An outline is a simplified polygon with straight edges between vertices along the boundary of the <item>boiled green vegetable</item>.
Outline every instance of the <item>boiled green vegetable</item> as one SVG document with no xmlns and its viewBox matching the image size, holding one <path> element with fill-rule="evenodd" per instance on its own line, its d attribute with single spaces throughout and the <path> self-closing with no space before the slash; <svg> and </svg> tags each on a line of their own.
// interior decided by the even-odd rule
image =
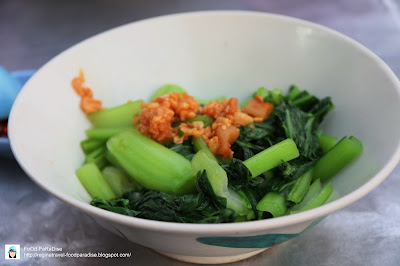
<svg viewBox="0 0 400 266">
<path fill-rule="evenodd" d="M 331 183 L 328 183 L 314 199 L 302 208 L 300 210 L 292 211 L 289 213 L 292 214 L 297 213 L 309 210 L 323 205 L 327 200 L 330 196 L 333 190 L 333 187 Z"/>
<path fill-rule="evenodd" d="M 204 127 L 207 127 L 212 125 L 213 121 L 213 120 L 210 116 L 206 115 L 201 115 L 203 116 L 196 116 L 196 117 L 189 120 L 186 122 L 202 121 L 204 123 Z"/>
<path fill-rule="evenodd" d="M 241 106 L 245 107 L 248 101 L 257 96 L 274 105 L 274 111 L 263 121 L 241 126 L 239 136 L 233 143 L 229 140 L 230 147 L 233 152 L 233 158 L 224 158 L 218 155 L 213 155 L 208 146 L 214 150 L 221 136 L 213 135 L 209 131 L 202 137 L 189 137 L 178 143 L 169 142 L 161 144 L 139 133 L 132 124 L 132 118 L 141 111 L 141 101 L 129 102 L 123 105 L 107 109 L 88 115 L 93 127 L 86 131 L 87 139 L 81 142 L 81 146 L 86 156 L 85 164 L 76 171 L 79 179 L 88 192 L 94 197 L 91 204 L 100 208 L 129 216 L 162 221 L 188 223 L 225 223 L 264 219 L 302 212 L 318 207 L 340 196 L 328 181 L 359 156 L 363 149 L 362 143 L 354 137 L 344 138 L 338 142 L 336 137 L 323 134 L 318 128 L 325 117 L 334 107 L 330 97 L 320 98 L 292 85 L 286 95 L 279 89 L 268 90 L 263 87 L 258 88 Z M 196 117 L 182 122 L 176 115 L 171 122 L 174 134 L 181 136 L 183 132 L 177 126 L 182 123 L 202 121 L 205 127 L 212 126 L 215 121 L 213 117 L 200 113 Z M 186 92 L 181 86 L 168 84 L 159 88 L 151 99 L 173 92 L 180 93 Z M 222 101 L 225 97 L 197 102 L 203 106 L 213 100 Z M 217 109 L 217 113 L 226 111 Z M 240 109 L 231 109 L 235 112 Z"/>
<path fill-rule="evenodd" d="M 263 211 L 271 213 L 273 217 L 277 217 L 282 216 L 285 214 L 287 208 L 286 199 L 285 197 L 278 193 L 273 192 L 269 192 L 263 197 L 257 205 L 257 210 Z"/>
<path fill-rule="evenodd" d="M 103 140 L 91 139 L 82 140 L 80 144 L 82 149 L 85 154 L 88 154 L 100 147 L 104 145 L 105 141 Z"/>
<path fill-rule="evenodd" d="M 145 188 L 180 195 L 189 193 L 194 191 L 195 187 L 195 182 L 196 176 L 192 169 L 190 161 L 181 155 L 169 149 L 155 141 L 143 135 L 135 130 L 121 132 L 107 140 L 107 148 L 109 153 L 122 168 L 136 181 Z"/>
<path fill-rule="evenodd" d="M 89 139 L 93 139 L 106 141 L 107 140 L 114 135 L 118 133 L 123 131 L 132 129 L 134 127 L 130 126 L 132 127 L 114 128 L 98 128 L 90 129 L 86 130 L 86 134 Z"/>
<path fill-rule="evenodd" d="M 324 135 L 326 134 L 321 134 L 319 137 L 319 144 L 322 150 L 323 154 L 326 154 L 337 142 L 337 138 L 332 136 Z"/>
<path fill-rule="evenodd" d="M 321 192 L 322 188 L 321 182 L 320 179 L 316 179 L 318 180 L 313 181 L 309 188 L 309 189 L 304 197 L 300 203 L 294 206 L 293 206 L 291 210 L 294 211 L 302 209 L 305 206 L 311 201 Z"/>
<path fill-rule="evenodd" d="M 360 155 L 363 149 L 362 143 L 358 139 L 354 137 L 349 137 L 351 138 L 344 137 L 321 158 L 316 165 L 314 169 L 314 179 L 320 178 L 322 182 L 327 181 L 334 176 L 353 161 L 356 158 Z"/>
<path fill-rule="evenodd" d="M 242 163 L 249 169 L 252 174 L 252 177 L 255 177 L 269 170 L 278 166 L 283 162 L 291 160 L 299 156 L 299 152 L 294 141 L 290 139 L 286 139 L 272 146 L 257 154 Z"/>
<path fill-rule="evenodd" d="M 299 203 L 301 202 L 308 191 L 313 177 L 313 169 L 311 169 L 299 177 L 296 181 L 292 189 L 288 195 L 287 199 L 292 202 Z"/>
<path fill-rule="evenodd" d="M 76 174 L 78 178 L 82 184 L 92 197 L 97 197 L 106 200 L 115 199 L 116 195 L 113 192 L 110 187 L 105 180 L 97 166 L 93 163 L 88 163 L 90 164 L 85 164 L 77 170 L 76 169 Z"/>
<path fill-rule="evenodd" d="M 111 128 L 132 127 L 132 122 L 133 116 L 141 111 L 141 106 L 142 100 L 138 100 L 134 101 L 130 101 L 125 104 L 120 105 L 115 107 L 104 109 L 94 113 L 88 114 L 87 116 L 90 121 L 95 128 Z"/>
<path fill-rule="evenodd" d="M 215 158 L 210 151 L 206 149 L 202 149 L 196 153 L 192 160 L 192 164 L 193 170 L 197 173 L 205 170 L 209 182 L 215 194 L 220 197 L 226 198 L 227 202 L 227 207 L 232 209 L 239 215 L 245 215 L 248 213 L 248 209 L 246 207 L 243 203 L 241 198 L 239 194 L 233 190 L 228 188 L 228 180 L 227 175 L 223 168 L 218 164 Z"/>
<path fill-rule="evenodd" d="M 104 178 L 116 196 L 118 198 L 119 198 L 126 192 L 135 191 L 140 189 L 140 186 L 135 182 L 123 171 L 117 168 L 110 166 L 104 168 L 101 172 Z"/>
</svg>

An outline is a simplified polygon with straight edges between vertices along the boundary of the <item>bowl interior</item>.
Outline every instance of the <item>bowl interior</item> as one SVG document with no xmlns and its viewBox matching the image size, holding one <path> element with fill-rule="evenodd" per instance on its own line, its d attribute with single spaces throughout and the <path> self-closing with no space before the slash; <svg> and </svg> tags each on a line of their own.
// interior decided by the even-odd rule
<svg viewBox="0 0 400 266">
<path fill-rule="evenodd" d="M 10 118 L 10 138 L 13 151 L 18 161 L 33 179 L 56 195 L 68 196 L 83 202 L 90 202 L 90 197 L 77 179 L 74 172 L 82 164 L 84 157 L 78 143 L 85 138 L 84 130 L 91 126 L 79 108 L 80 100 L 71 87 L 71 81 L 81 68 L 85 71 L 87 83 L 93 91 L 96 98 L 101 99 L 106 107 L 122 104 L 128 100 L 147 99 L 160 86 L 166 83 L 176 83 L 187 89 L 190 94 L 200 98 L 209 98 L 223 95 L 243 99 L 259 87 L 287 89 L 292 83 L 320 97 L 331 96 L 336 107 L 323 122 L 323 130 L 327 134 L 339 137 L 355 135 L 364 143 L 364 152 L 354 163 L 333 179 L 334 188 L 343 197 L 363 185 L 376 175 L 397 152 L 400 134 L 399 112 L 399 85 L 393 74 L 385 64 L 363 47 L 341 35 L 311 23 L 279 16 L 241 12 L 207 12 L 156 18 L 123 26 L 91 38 L 71 48 L 52 60 L 38 71 L 23 88 L 14 105 Z"/>
</svg>

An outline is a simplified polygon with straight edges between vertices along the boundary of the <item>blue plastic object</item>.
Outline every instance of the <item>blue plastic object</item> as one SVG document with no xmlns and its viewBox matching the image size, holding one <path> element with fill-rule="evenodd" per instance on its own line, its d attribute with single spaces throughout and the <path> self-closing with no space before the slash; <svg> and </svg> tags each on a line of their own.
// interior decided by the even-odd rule
<svg viewBox="0 0 400 266">
<path fill-rule="evenodd" d="M 36 71 L 37 70 L 17 70 L 19 71 L 15 71 L 11 72 L 11 76 L 13 77 L 21 83 L 22 85 L 23 86 L 30 78 Z"/>
<path fill-rule="evenodd" d="M 22 84 L 16 79 L 6 70 L 2 67 L 0 65 L 0 104 L 1 102 L 0 109 L 0 119 L 6 119 L 8 116 L 11 109 L 13 103 L 18 93 L 22 87 Z"/>
<path fill-rule="evenodd" d="M 25 70 L 15 71 L 10 73 L 0 66 L 0 119 L 7 119 L 11 108 L 16 96 L 22 87 L 29 79 L 35 72 L 35 70 Z M 8 138 L 4 138 L 0 137 L 0 157 L 13 158 Z"/>
</svg>

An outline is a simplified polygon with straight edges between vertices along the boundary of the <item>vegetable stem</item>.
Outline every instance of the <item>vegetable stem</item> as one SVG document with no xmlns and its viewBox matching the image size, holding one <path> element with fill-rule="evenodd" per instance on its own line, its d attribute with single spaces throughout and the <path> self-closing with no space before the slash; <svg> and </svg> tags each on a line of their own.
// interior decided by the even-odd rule
<svg viewBox="0 0 400 266">
<path fill-rule="evenodd" d="M 363 149 L 362 143 L 358 139 L 354 137 L 349 138 L 345 137 L 341 140 L 324 155 L 319 160 L 314 168 L 314 179 L 319 178 L 321 179 L 321 182 L 325 182 L 334 176 L 353 161 L 357 157 L 359 156 Z"/>
<path fill-rule="evenodd" d="M 292 189 L 289 193 L 287 199 L 295 203 L 300 203 L 303 199 L 309 189 L 310 185 L 313 175 L 313 168 L 300 176 L 296 181 Z"/>
<path fill-rule="evenodd" d="M 196 153 L 192 160 L 192 167 L 195 173 L 205 170 L 207 175 L 207 178 L 215 194 L 216 195 L 227 199 L 227 207 L 232 209 L 239 215 L 246 215 L 249 211 L 242 201 L 242 197 L 235 191 L 228 188 L 228 179 L 227 174 L 224 169 L 220 166 L 211 152 L 207 149 L 202 149 Z"/>
<path fill-rule="evenodd" d="M 88 139 L 81 141 L 81 143 L 80 144 L 82 149 L 85 154 L 89 154 L 90 153 L 96 149 L 102 146 L 105 142 L 104 140 Z"/>
<path fill-rule="evenodd" d="M 202 149 L 207 149 L 208 151 L 208 147 L 207 145 L 202 137 L 196 137 L 198 138 L 193 138 L 192 143 L 193 143 L 193 147 L 195 151 L 196 152 L 197 152 Z"/>
<path fill-rule="evenodd" d="M 97 158 L 101 156 L 106 152 L 106 148 L 105 145 L 102 145 L 91 152 L 87 155 L 85 159 L 85 163 L 89 163 L 93 161 Z"/>
<path fill-rule="evenodd" d="M 253 178 L 269 170 L 278 166 L 282 163 L 293 159 L 299 157 L 299 152 L 296 145 L 292 139 L 286 139 L 270 147 L 248 159 L 242 163 L 249 169 L 252 174 Z"/>
<path fill-rule="evenodd" d="M 319 144 L 322 150 L 323 154 L 326 154 L 337 142 L 337 138 L 335 137 L 323 134 L 322 133 L 319 137 Z"/>
<path fill-rule="evenodd" d="M 114 128 L 98 128 L 90 129 L 86 130 L 86 134 L 89 139 L 93 139 L 105 141 L 114 135 L 120 132 L 131 129 L 134 127 L 130 126 L 132 127 Z"/>
<path fill-rule="evenodd" d="M 132 120 L 134 115 L 140 113 L 142 100 L 137 100 L 135 101 L 130 101 L 125 104 L 110 108 L 101 110 L 97 112 L 90 114 L 87 116 L 90 121 L 95 128 L 109 128 L 128 127 L 132 126 Z"/>
<path fill-rule="evenodd" d="M 213 120 L 210 116 L 206 115 L 201 115 L 203 116 L 197 116 L 187 121 L 187 122 L 202 121 L 204 123 L 204 127 L 207 127 L 212 125 L 213 121 Z"/>
<path fill-rule="evenodd" d="M 287 207 L 286 202 L 286 198 L 280 194 L 278 193 L 272 192 L 268 192 L 259 202 L 256 206 L 257 210 L 269 212 L 270 213 L 275 217 L 283 216 L 285 214 Z"/>
<path fill-rule="evenodd" d="M 254 92 L 252 96 L 255 97 L 255 96 L 259 96 L 263 98 L 267 97 L 269 95 L 269 91 L 263 87 L 260 87 L 260 89 L 259 87 L 255 93 Z"/>
<path fill-rule="evenodd" d="M 143 135 L 136 130 L 122 132 L 110 138 L 107 143 L 107 148 L 110 154 L 115 160 L 113 164 L 119 165 L 136 181 L 145 188 L 178 195 L 186 194 L 195 191 L 195 182 L 196 176 L 193 172 L 190 161 L 181 155 L 171 150 L 157 142 Z"/>
<path fill-rule="evenodd" d="M 101 173 L 108 184 L 112 190 L 115 194 L 117 198 L 120 198 L 123 194 L 123 193 L 132 191 L 137 189 L 137 187 L 133 182 L 129 176 L 123 171 L 117 168 L 110 166 L 108 166 L 103 169 Z"/>
<path fill-rule="evenodd" d="M 327 200 L 330 196 L 333 190 L 333 187 L 331 183 L 328 183 L 315 198 L 304 207 L 302 209 L 295 211 L 291 211 L 290 214 L 293 214 L 309 210 L 323 205 Z"/>
<path fill-rule="evenodd" d="M 291 210 L 294 211 L 302 209 L 305 206 L 311 201 L 321 192 L 322 188 L 321 184 L 320 179 L 317 179 L 311 184 L 308 190 L 308 191 L 300 203 L 294 206 L 293 206 Z"/>
<path fill-rule="evenodd" d="M 108 200 L 116 198 L 116 196 L 113 192 L 110 187 L 105 180 L 97 166 L 93 163 L 88 163 L 90 164 L 85 164 L 77 170 L 76 169 L 76 174 L 78 178 L 82 184 L 92 197 L 98 197 L 102 199 Z"/>
<path fill-rule="evenodd" d="M 287 99 L 290 101 L 296 98 L 301 92 L 297 86 L 293 85 L 289 88 L 289 91 L 287 95 Z"/>
<path fill-rule="evenodd" d="M 109 163 L 105 155 L 105 153 L 101 155 L 93 160 L 92 162 L 96 164 L 96 165 L 100 170 L 102 169 L 109 164 Z"/>
</svg>

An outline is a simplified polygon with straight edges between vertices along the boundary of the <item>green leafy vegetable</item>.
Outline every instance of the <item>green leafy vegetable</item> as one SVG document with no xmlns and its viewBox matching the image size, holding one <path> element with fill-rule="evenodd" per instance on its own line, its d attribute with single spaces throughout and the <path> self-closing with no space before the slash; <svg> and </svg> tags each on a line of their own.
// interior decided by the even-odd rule
<svg viewBox="0 0 400 266">
<path fill-rule="evenodd" d="M 301 92 L 297 86 L 294 85 L 290 86 L 290 87 L 286 96 L 286 99 L 290 101 L 294 100 Z"/>
<path fill-rule="evenodd" d="M 139 215 L 140 213 L 141 212 L 137 211 L 130 209 L 129 200 L 127 199 L 122 198 L 113 200 L 106 200 L 96 197 L 91 201 L 91 203 L 90 204 L 97 207 L 113 212 L 122 214 L 134 217 Z"/>
<path fill-rule="evenodd" d="M 107 166 L 101 172 L 104 178 L 116 196 L 118 198 L 119 198 L 126 192 L 135 190 L 140 190 L 141 187 L 131 178 L 122 170 L 112 166 Z"/>
<path fill-rule="evenodd" d="M 283 127 L 286 137 L 294 140 L 300 151 L 301 157 L 304 157 L 310 160 L 315 160 L 320 158 L 322 154 L 317 133 L 318 127 L 328 112 L 334 108 L 334 106 L 331 101 L 330 96 L 321 100 L 305 91 L 301 92 L 297 87 L 292 86 L 284 101 L 275 109 L 275 113 Z"/>
<path fill-rule="evenodd" d="M 283 216 L 285 213 L 287 208 L 286 199 L 285 197 L 277 193 L 273 192 L 268 192 L 260 201 L 256 206 L 257 210 L 269 212 L 270 213 L 275 217 Z"/>
<path fill-rule="evenodd" d="M 179 195 L 190 193 L 195 190 L 195 181 L 196 177 L 193 171 L 189 160 L 177 153 L 172 151 L 159 143 L 143 135 L 136 130 L 122 132 L 110 138 L 107 142 L 107 149 L 111 157 L 115 157 L 110 161 L 117 161 L 113 163 L 119 165 L 137 182 L 145 188 Z"/>
<path fill-rule="evenodd" d="M 313 169 L 311 169 L 300 176 L 296 181 L 293 187 L 289 193 L 287 197 L 288 200 L 295 203 L 300 203 L 303 199 L 309 189 L 313 176 Z"/>
<path fill-rule="evenodd" d="M 210 116 L 206 115 L 201 115 L 203 116 L 197 116 L 187 121 L 187 122 L 202 121 L 204 123 L 204 127 L 207 127 L 212 125 L 213 121 L 213 120 Z"/>
<path fill-rule="evenodd" d="M 308 210 L 318 207 L 324 204 L 330 196 L 333 190 L 333 187 L 331 183 L 328 183 L 320 192 L 319 194 L 315 196 L 316 197 L 301 209 L 296 211 L 291 211 L 290 213 L 292 214 Z"/>
<path fill-rule="evenodd" d="M 296 182 L 296 180 L 291 180 L 285 179 L 278 175 L 275 175 L 274 177 L 269 180 L 266 191 L 270 191 L 280 193 L 283 195 L 287 196 L 287 195 Z"/>
<path fill-rule="evenodd" d="M 180 144 L 169 143 L 162 145 L 142 135 L 134 129 L 126 131 L 126 127 L 131 127 L 132 116 L 140 111 L 140 100 L 98 112 L 87 117 L 96 128 L 85 131 L 89 138 L 81 143 L 82 148 L 86 155 L 86 162 L 91 162 L 77 170 L 78 178 L 93 197 L 91 204 L 100 208 L 125 215 L 154 220 L 187 223 L 225 223 L 277 217 L 290 213 L 296 213 L 320 206 L 332 197 L 333 186 L 329 183 L 323 187 L 320 183 L 328 180 L 355 159 L 363 149 L 361 142 L 354 137 L 344 138 L 336 144 L 337 138 L 322 134 L 318 128 L 326 116 L 334 107 L 330 97 L 320 99 L 306 91 L 301 91 L 297 86 L 291 86 L 286 96 L 280 89 L 267 90 L 262 86 L 240 105 L 245 108 L 246 103 L 257 95 L 274 105 L 274 110 L 266 120 L 240 127 L 240 134 L 231 147 L 234 153 L 233 158 L 223 160 L 213 155 L 202 137 L 192 138 Z M 171 92 L 186 92 L 179 85 L 168 84 L 158 89 L 151 99 Z M 206 115 L 200 115 L 184 122 L 203 121 L 206 127 L 212 125 L 215 119 Z M 172 127 L 178 126 L 181 121 L 173 121 Z M 132 178 L 144 187 L 129 182 Z M 198 102 L 205 105 L 210 99 Z M 110 164 L 116 167 L 104 167 Z"/>
<path fill-rule="evenodd" d="M 294 211 L 302 209 L 305 206 L 311 201 L 321 192 L 322 188 L 321 182 L 320 179 L 317 179 L 311 184 L 306 194 L 300 203 L 293 206 L 291 210 Z"/>
<path fill-rule="evenodd" d="M 264 102 L 268 102 L 274 104 L 272 105 L 277 106 L 281 104 L 282 100 L 283 93 L 282 90 L 278 89 L 268 90 L 265 96 L 261 95 L 259 96 L 262 96 L 264 100 Z"/>
<path fill-rule="evenodd" d="M 218 163 L 212 153 L 207 149 L 203 149 L 198 151 L 191 161 L 193 170 L 197 173 L 204 170 L 206 171 L 208 180 L 211 186 L 213 191 L 217 196 L 221 197 L 226 198 L 227 202 L 227 207 L 232 209 L 239 215 L 247 215 L 248 211 L 245 205 L 244 205 L 240 196 L 237 192 L 233 190 L 228 187 L 228 181 L 227 174 L 224 170 Z"/>
<path fill-rule="evenodd" d="M 275 109 L 275 113 L 281 122 L 287 138 L 293 139 L 297 146 L 302 156 L 311 160 L 317 159 L 321 156 L 321 152 L 318 141 L 318 137 L 315 133 L 316 127 L 315 122 L 315 118 L 311 115 L 302 111 L 298 108 L 293 105 L 282 102 L 282 104 Z"/>
<path fill-rule="evenodd" d="M 354 137 L 349 137 L 351 138 L 344 137 L 323 156 L 318 162 L 315 167 L 314 175 L 314 179 L 319 178 L 323 181 L 327 181 L 339 172 L 348 165 L 356 158 L 362 153 L 363 147 L 361 141 Z"/>
<path fill-rule="evenodd" d="M 81 183 L 89 193 L 93 197 L 97 197 L 108 200 L 117 198 L 116 196 L 103 177 L 99 169 L 96 164 L 92 163 L 87 163 L 89 164 L 85 164 L 76 170 L 76 174 Z"/>
<path fill-rule="evenodd" d="M 200 151 L 202 149 L 208 149 L 208 147 L 203 138 L 201 137 L 196 137 L 198 138 L 193 138 L 192 140 L 193 150 L 196 152 Z"/>
<path fill-rule="evenodd" d="M 286 139 L 268 148 L 248 159 L 242 163 L 249 169 L 252 174 L 253 178 L 269 170 L 278 166 L 284 162 L 291 160 L 299 156 L 299 152 L 296 145 L 292 139 Z"/>
<path fill-rule="evenodd" d="M 337 142 L 337 138 L 332 136 L 324 135 L 326 134 L 322 134 L 320 135 L 319 136 L 319 144 L 322 150 L 323 154 L 326 154 Z"/>
<path fill-rule="evenodd" d="M 235 158 L 243 160 L 247 160 L 256 154 L 286 138 L 283 134 L 278 134 L 279 127 L 275 126 L 276 120 L 272 115 L 267 120 L 261 123 L 254 123 L 255 128 L 243 127 L 240 128 L 240 133 L 239 137 L 236 141 L 232 147 L 232 151 L 233 149 Z"/>
<path fill-rule="evenodd" d="M 198 173 L 196 184 L 197 194 L 190 194 L 179 196 L 169 194 L 162 192 L 152 190 L 148 190 L 140 192 L 129 192 L 124 194 L 121 199 L 108 201 L 102 200 L 97 198 L 92 200 L 91 204 L 98 207 L 111 211 L 131 216 L 154 220 L 187 223 L 219 223 L 234 222 L 238 215 L 232 210 L 226 208 L 226 199 L 221 197 L 216 196 L 207 178 L 206 171 Z"/>
<path fill-rule="evenodd" d="M 130 101 L 124 104 L 110 108 L 105 109 L 86 115 L 92 124 L 96 128 L 115 128 L 128 127 L 132 127 L 132 122 L 133 116 L 141 111 L 141 106 L 142 100 L 138 100 L 134 101 Z"/>
<path fill-rule="evenodd" d="M 105 142 L 107 140 L 112 136 L 116 134 L 125 130 L 129 130 L 133 128 L 133 126 L 129 126 L 131 127 L 115 128 L 99 128 L 89 129 L 85 131 L 86 134 L 88 138 L 92 139 L 101 140 Z"/>
<path fill-rule="evenodd" d="M 293 180 L 298 178 L 306 172 L 313 168 L 316 165 L 317 161 L 310 161 L 304 158 L 305 157 L 300 157 L 295 159 L 288 162 L 285 162 L 280 165 L 278 170 L 280 171 L 279 173 L 283 178 L 287 178 L 288 179 Z"/>
<path fill-rule="evenodd" d="M 226 208 L 227 204 L 227 199 L 216 195 L 207 177 L 207 175 L 206 170 L 202 171 L 199 171 L 197 175 L 196 184 L 197 191 L 206 199 L 210 201 L 216 208 Z"/>
<path fill-rule="evenodd" d="M 105 144 L 101 146 L 92 151 L 88 154 L 87 155 L 85 159 L 85 163 L 89 163 L 94 161 L 96 159 L 100 157 L 104 154 L 105 154 L 106 150 Z"/>
<path fill-rule="evenodd" d="M 251 173 L 249 169 L 245 166 L 241 160 L 234 158 L 233 159 L 230 163 L 231 164 L 222 165 L 222 166 L 226 172 L 228 177 L 228 183 L 231 188 L 235 190 L 238 190 L 248 186 L 256 186 L 264 181 L 264 179 L 260 176 L 253 178 Z"/>
<path fill-rule="evenodd" d="M 83 151 L 86 155 L 90 154 L 93 151 L 102 146 L 104 146 L 105 142 L 105 140 L 89 139 L 88 139 L 81 141 L 81 143 L 80 144 Z"/>
<path fill-rule="evenodd" d="M 181 144 L 174 144 L 166 145 L 169 149 L 183 156 L 190 161 L 191 161 L 193 157 L 195 154 L 193 147 L 193 146 L 188 143 L 185 143 Z"/>
<path fill-rule="evenodd" d="M 241 188 L 238 192 L 249 205 L 250 206 L 247 207 L 252 209 L 254 213 L 254 219 L 262 219 L 263 217 L 262 212 L 258 211 L 256 207 L 258 203 L 262 198 L 264 196 L 265 192 L 262 187 L 259 185 L 257 186 L 248 186 Z"/>
</svg>

